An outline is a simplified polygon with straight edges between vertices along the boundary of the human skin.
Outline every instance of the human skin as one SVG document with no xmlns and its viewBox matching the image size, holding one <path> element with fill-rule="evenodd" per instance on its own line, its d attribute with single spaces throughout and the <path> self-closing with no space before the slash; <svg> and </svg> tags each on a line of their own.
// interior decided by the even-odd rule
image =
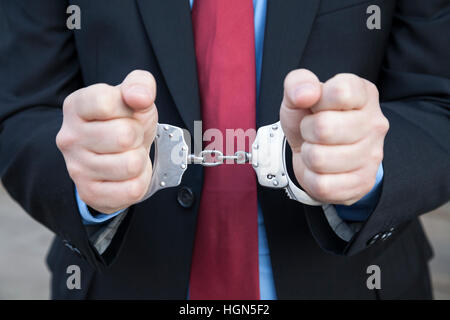
<svg viewBox="0 0 450 320">
<path fill-rule="evenodd" d="M 150 183 L 152 172 L 152 164 L 149 156 L 150 148 L 155 136 L 158 117 L 157 109 L 154 103 L 156 95 L 156 83 L 152 75 L 147 71 L 135 70 L 128 75 L 120 85 L 112 86 L 105 84 L 96 84 L 76 91 L 66 98 L 63 105 L 63 112 L 64 118 L 62 126 L 56 138 L 57 145 L 64 157 L 68 171 L 77 188 L 80 197 L 87 205 L 100 212 L 109 214 L 128 207 L 138 202 L 144 197 Z"/>
<path fill-rule="evenodd" d="M 353 74 L 339 74 L 323 83 L 310 71 L 302 68 L 291 72 L 286 76 L 284 84 L 284 96 L 280 110 L 280 120 L 293 154 L 293 166 L 295 175 L 299 183 L 308 194 L 317 200 L 326 203 L 350 205 L 357 202 L 374 187 L 377 170 L 383 158 L 384 139 L 389 128 L 389 123 L 381 111 L 377 89 L 374 84 Z M 109 214 L 128 207 L 141 201 L 147 192 L 151 180 L 152 164 L 149 155 L 150 148 L 155 136 L 158 115 L 155 103 L 156 93 L 156 82 L 148 71 L 135 70 L 128 75 L 120 85 L 96 84 L 76 91 L 66 98 L 63 105 L 64 120 L 56 139 L 57 146 L 63 154 L 68 171 L 77 188 L 80 197 L 87 205 L 100 212 Z"/>
<path fill-rule="evenodd" d="M 353 74 L 339 74 L 322 84 L 310 70 L 299 69 L 291 72 L 286 76 L 284 84 L 284 96 L 280 111 L 280 120 L 293 154 L 293 169 L 298 182 L 310 196 L 325 203 L 350 205 L 358 201 L 374 187 L 377 171 L 383 158 L 384 139 L 389 128 L 389 123 L 383 114 L 380 107 L 378 91 L 374 84 Z"/>
</svg>

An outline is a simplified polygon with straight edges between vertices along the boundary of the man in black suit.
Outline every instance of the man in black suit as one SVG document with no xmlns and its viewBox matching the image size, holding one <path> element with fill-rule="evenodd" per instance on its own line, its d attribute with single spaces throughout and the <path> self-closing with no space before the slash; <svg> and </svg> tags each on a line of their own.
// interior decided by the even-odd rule
<svg viewBox="0 0 450 320">
<path fill-rule="evenodd" d="M 432 298 L 427 265 L 433 253 L 417 217 L 448 201 L 450 193 L 449 128 L 450 83 L 449 50 L 450 11 L 448 1 L 365 0 L 269 1 L 264 2 L 265 25 L 256 127 L 278 122 L 279 117 L 293 151 L 292 167 L 298 182 L 313 198 L 335 205 L 333 214 L 325 214 L 320 206 L 312 207 L 287 199 L 282 191 L 259 187 L 258 198 L 268 242 L 271 285 L 260 297 L 286 299 L 309 298 Z M 204 170 L 201 166 L 190 166 L 180 187 L 162 190 L 143 202 L 151 177 L 151 159 L 147 156 L 154 137 L 156 121 L 187 128 L 194 135 L 194 120 L 201 120 L 201 107 L 196 52 L 189 2 L 148 0 L 126 1 L 69 1 L 82 9 L 81 30 L 69 30 L 66 25 L 66 1 L 1 1 L 0 14 L 0 174 L 7 191 L 34 218 L 57 234 L 48 257 L 54 298 L 129 298 L 184 299 L 189 295 L 191 265 L 201 196 Z M 81 290 L 67 288 L 67 266 L 81 266 Z M 367 268 L 373 264 L 381 267 L 381 288 L 374 290 L 367 286 Z M 368 5 L 379 7 L 380 30 L 366 27 Z M 82 210 L 99 219 L 98 223 L 88 224 Z M 376 191 L 369 204 L 362 202 L 371 189 Z M 382 167 L 382 180 L 374 182 Z M 358 218 L 350 212 L 358 208 Z"/>
</svg>

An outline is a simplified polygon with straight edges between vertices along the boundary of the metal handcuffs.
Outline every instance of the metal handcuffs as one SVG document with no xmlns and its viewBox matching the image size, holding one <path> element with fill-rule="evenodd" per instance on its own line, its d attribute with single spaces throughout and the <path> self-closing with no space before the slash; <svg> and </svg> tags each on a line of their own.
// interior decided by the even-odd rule
<svg viewBox="0 0 450 320">
<path fill-rule="evenodd" d="M 178 186 L 181 182 L 183 175 L 189 164 L 199 164 L 205 166 L 215 166 L 223 164 L 225 160 L 231 159 L 239 163 L 250 162 L 256 173 L 259 184 L 265 187 L 279 189 L 284 188 L 289 198 L 308 205 L 324 205 L 312 198 L 305 192 L 294 184 L 288 173 L 285 156 L 286 145 L 287 141 L 279 121 L 271 125 L 264 126 L 259 128 L 250 153 L 239 151 L 232 156 L 227 156 L 217 150 L 202 150 L 199 155 L 190 154 L 181 128 L 166 124 L 157 124 L 157 130 L 155 140 L 155 153 L 153 167 L 153 173 L 150 185 L 144 200 L 151 196 L 161 189 Z M 206 160 L 209 155 L 215 155 L 215 162 L 210 162 Z"/>
</svg>

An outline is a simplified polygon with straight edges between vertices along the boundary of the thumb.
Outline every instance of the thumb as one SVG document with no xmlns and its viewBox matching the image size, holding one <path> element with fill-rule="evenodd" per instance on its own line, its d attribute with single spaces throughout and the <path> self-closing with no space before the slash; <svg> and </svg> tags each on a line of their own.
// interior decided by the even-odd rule
<svg viewBox="0 0 450 320">
<path fill-rule="evenodd" d="M 280 110 L 280 119 L 283 130 L 291 147 L 294 152 L 299 152 L 303 141 L 300 129 L 300 123 L 303 117 L 311 113 L 309 109 L 319 101 L 322 89 L 322 85 L 316 75 L 310 71 L 305 69 L 300 69 L 290 72 L 286 77 L 284 83 L 284 95 Z"/>
<path fill-rule="evenodd" d="M 134 111 L 146 111 L 151 108 L 154 103 L 156 96 L 156 83 L 154 78 L 150 72 L 146 71 L 138 70 L 130 72 L 120 86 L 122 94 L 122 97 L 126 105 Z"/>
</svg>

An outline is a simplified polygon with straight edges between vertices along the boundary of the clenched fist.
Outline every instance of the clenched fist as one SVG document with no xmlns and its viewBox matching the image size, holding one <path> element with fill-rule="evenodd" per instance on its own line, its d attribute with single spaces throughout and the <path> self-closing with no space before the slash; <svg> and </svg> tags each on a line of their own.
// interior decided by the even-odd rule
<svg viewBox="0 0 450 320">
<path fill-rule="evenodd" d="M 150 148 L 155 136 L 157 120 L 157 110 L 154 103 L 156 95 L 156 84 L 154 78 L 149 72 L 141 71 L 132 71 L 119 86 L 111 86 L 104 84 L 97 84 L 78 90 L 67 97 L 64 102 L 63 109 L 64 118 L 62 126 L 56 138 L 57 145 L 63 154 L 68 171 L 76 186 L 81 199 L 88 205 L 100 212 L 108 214 L 128 207 L 140 201 L 147 192 L 152 173 L 152 165 L 149 155 Z"/>
<path fill-rule="evenodd" d="M 285 79 L 284 88 L 284 96 L 280 111 L 280 120 L 293 154 L 293 166 L 296 178 L 304 190 L 315 199 L 326 203 L 352 205 L 368 193 L 375 184 L 376 174 L 383 157 L 384 139 L 389 127 L 389 123 L 382 113 L 379 102 L 378 90 L 374 84 L 353 74 L 339 74 L 322 84 L 311 71 L 300 69 L 291 72 Z"/>
</svg>

